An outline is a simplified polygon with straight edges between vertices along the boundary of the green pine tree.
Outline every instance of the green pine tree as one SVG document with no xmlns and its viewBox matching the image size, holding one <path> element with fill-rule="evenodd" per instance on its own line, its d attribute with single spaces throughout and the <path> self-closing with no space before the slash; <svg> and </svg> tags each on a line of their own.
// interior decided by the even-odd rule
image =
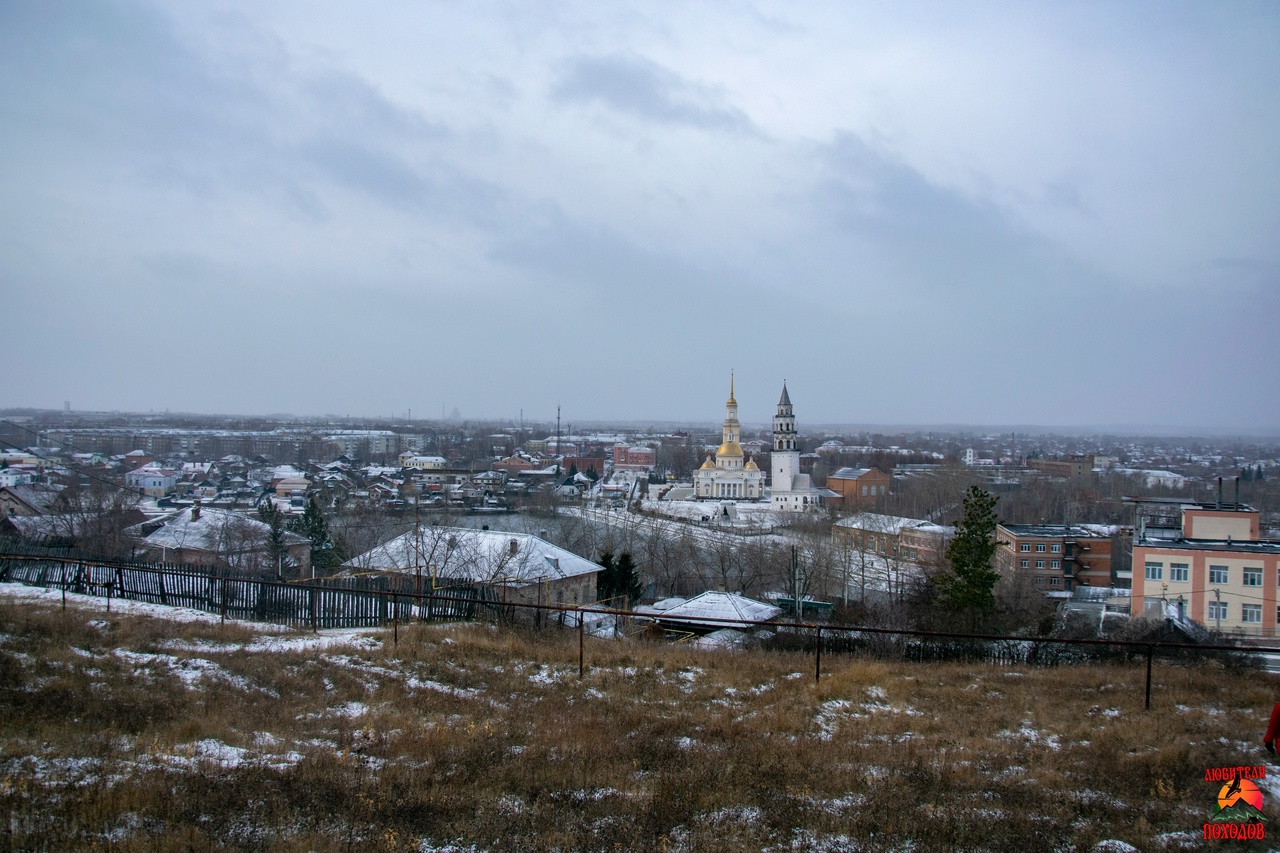
<svg viewBox="0 0 1280 853">
<path fill-rule="evenodd" d="M 331 536 L 324 518 L 314 501 L 308 501 L 301 517 L 291 524 L 291 530 L 309 539 L 311 564 L 315 569 L 331 569 L 341 564 L 345 557 L 341 549 Z"/>
<path fill-rule="evenodd" d="M 643 587 L 632 558 L 629 552 L 623 552 L 617 559 L 615 566 L 616 588 L 615 595 L 624 596 L 626 601 L 625 608 L 629 610 L 638 603 L 643 593 Z"/>
<path fill-rule="evenodd" d="M 605 550 L 596 561 L 602 568 L 597 577 L 597 600 L 606 600 L 616 594 L 614 591 L 616 582 L 616 568 L 613 553 Z"/>
<path fill-rule="evenodd" d="M 291 564 L 284 539 L 285 531 L 285 525 L 283 514 L 270 498 L 266 498 L 260 505 L 258 513 L 261 520 L 269 526 L 268 539 L 268 556 L 271 564 L 281 571 Z"/>
<path fill-rule="evenodd" d="M 619 603 L 620 609 L 630 609 L 643 596 L 643 587 L 632 557 L 627 551 L 615 557 L 612 552 L 603 552 L 597 562 L 602 568 L 597 581 L 597 599 L 602 600 L 622 598 L 623 602 Z"/>
<path fill-rule="evenodd" d="M 951 570 L 934 580 L 944 606 L 953 611 L 973 614 L 990 609 L 994 603 L 993 588 L 1000 574 L 991 567 L 997 546 L 995 532 L 998 521 L 994 508 L 999 498 L 973 485 L 964 498 L 962 517 L 956 526 L 955 536 L 948 544 L 945 552 Z"/>
</svg>

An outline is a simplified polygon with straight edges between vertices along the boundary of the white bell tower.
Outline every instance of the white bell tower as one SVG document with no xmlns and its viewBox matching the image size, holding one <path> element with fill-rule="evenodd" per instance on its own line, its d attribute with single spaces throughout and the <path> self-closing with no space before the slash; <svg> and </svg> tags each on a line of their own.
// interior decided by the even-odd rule
<svg viewBox="0 0 1280 853">
<path fill-rule="evenodd" d="M 771 455 L 772 480 L 771 503 L 775 506 L 786 506 L 799 468 L 799 452 L 796 445 L 795 417 L 785 382 L 773 422 L 773 451 Z"/>
</svg>

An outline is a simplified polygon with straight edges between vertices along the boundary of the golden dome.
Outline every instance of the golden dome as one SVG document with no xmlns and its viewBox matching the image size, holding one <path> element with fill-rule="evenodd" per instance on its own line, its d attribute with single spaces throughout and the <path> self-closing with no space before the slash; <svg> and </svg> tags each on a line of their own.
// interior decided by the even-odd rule
<svg viewBox="0 0 1280 853">
<path fill-rule="evenodd" d="M 710 470 L 716 467 L 710 455 L 708 457 L 704 463 L 700 467 L 701 470 Z"/>
<path fill-rule="evenodd" d="M 740 457 L 744 455 L 743 451 L 740 445 L 736 441 L 724 442 L 717 450 L 716 453 L 717 458 L 722 457 Z"/>
<path fill-rule="evenodd" d="M 749 459 L 744 466 L 744 470 L 759 470 L 757 465 L 753 459 Z"/>
</svg>

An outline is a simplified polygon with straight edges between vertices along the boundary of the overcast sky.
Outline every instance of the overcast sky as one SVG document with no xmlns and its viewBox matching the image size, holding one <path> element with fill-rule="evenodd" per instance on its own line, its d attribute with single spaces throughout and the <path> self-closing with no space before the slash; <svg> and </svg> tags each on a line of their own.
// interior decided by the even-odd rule
<svg viewBox="0 0 1280 853">
<path fill-rule="evenodd" d="M 510 2 L 0 2 L 0 298 L 5 359 L 0 406 L 256 413 L 386 415 L 553 418 L 559 402 L 567 419 L 719 419 L 733 368 L 744 421 L 767 421 L 786 379 L 800 423 L 1128 425 L 1280 429 L 1280 4 L 1272 2 L 958 3 Z"/>
</svg>

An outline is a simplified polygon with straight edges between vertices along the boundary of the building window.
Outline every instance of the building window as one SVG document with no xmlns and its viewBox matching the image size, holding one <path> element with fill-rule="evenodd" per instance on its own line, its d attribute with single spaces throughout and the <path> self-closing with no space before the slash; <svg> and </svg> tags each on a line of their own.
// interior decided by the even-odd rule
<svg viewBox="0 0 1280 853">
<path fill-rule="evenodd" d="M 1036 576 L 1034 579 L 1034 585 L 1041 588 L 1044 584 L 1044 578 L 1040 576 Z"/>
<path fill-rule="evenodd" d="M 1060 560 L 1050 560 L 1050 569 L 1060 569 Z"/>
<path fill-rule="evenodd" d="M 1176 563 L 1171 563 L 1170 568 L 1170 582 L 1185 582 L 1189 580 L 1189 571 L 1188 564 Z"/>
<path fill-rule="evenodd" d="M 1029 543 L 1021 543 L 1019 551 L 1028 553 L 1031 551 L 1031 547 Z"/>
<path fill-rule="evenodd" d="M 1262 586 L 1262 570 L 1259 568 L 1245 568 L 1242 573 L 1242 581 L 1244 586 Z"/>
<path fill-rule="evenodd" d="M 1049 578 L 1049 586 L 1055 588 L 1062 586 L 1061 585 L 1061 578 L 1055 576 Z"/>
<path fill-rule="evenodd" d="M 1025 569 L 1030 567 L 1030 563 L 1029 559 L 1020 559 L 1020 567 Z"/>
<path fill-rule="evenodd" d="M 1035 549 L 1037 553 L 1044 553 L 1046 550 L 1046 545 L 1043 543 L 1036 543 Z"/>
<path fill-rule="evenodd" d="M 1211 566 L 1209 568 L 1209 584 L 1225 584 L 1229 583 L 1229 571 L 1227 566 Z"/>
<path fill-rule="evenodd" d="M 1208 604 L 1208 620 L 1220 620 L 1228 618 L 1228 603 L 1220 601 L 1210 601 Z"/>
<path fill-rule="evenodd" d="M 1050 547 L 1050 551 L 1054 553 L 1060 553 L 1062 549 L 1061 544 L 1054 543 Z"/>
<path fill-rule="evenodd" d="M 1262 606 L 1257 604 L 1244 604 L 1241 608 L 1241 618 L 1244 623 L 1256 623 L 1260 624 L 1262 620 Z"/>
<path fill-rule="evenodd" d="M 1145 567 L 1145 580 L 1161 580 L 1163 576 L 1163 563 L 1146 562 Z"/>
<path fill-rule="evenodd" d="M 1035 562 L 1035 567 L 1038 569 L 1045 569 L 1045 561 L 1042 559 L 1037 559 Z"/>
</svg>

